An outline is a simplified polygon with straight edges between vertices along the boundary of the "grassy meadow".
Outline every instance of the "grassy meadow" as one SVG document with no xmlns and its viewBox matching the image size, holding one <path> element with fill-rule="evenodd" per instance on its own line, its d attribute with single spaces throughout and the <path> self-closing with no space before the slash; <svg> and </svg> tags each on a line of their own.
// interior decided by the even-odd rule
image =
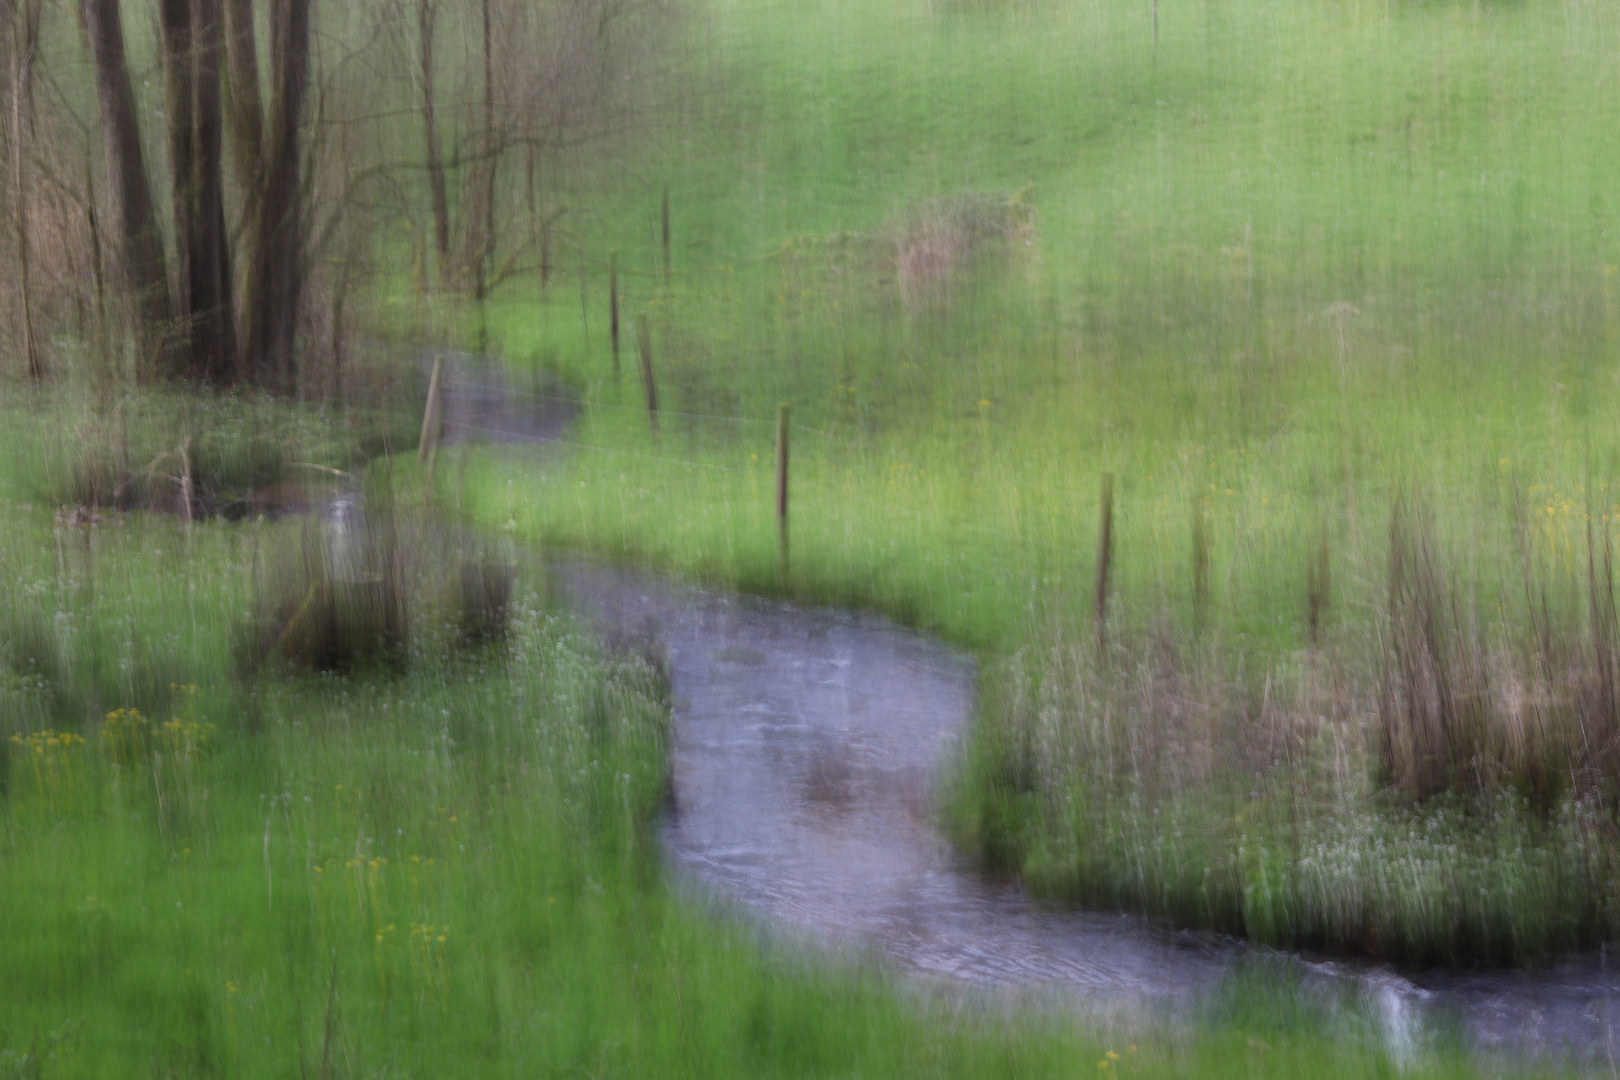
<svg viewBox="0 0 1620 1080">
<path fill-rule="evenodd" d="M 109 387 L 7 390 L 0 505 L 0 1080 L 88 1076 L 1469 1076 L 1480 1062 L 1445 1041 L 1399 1057 L 1362 1003 L 1314 1005 L 1274 972 L 1241 973 L 1189 1023 L 1150 1016 L 1079 1020 L 1039 999 L 979 997 L 906 980 L 861 957 L 807 955 L 670 887 L 658 849 L 670 701 L 657 671 L 594 640 L 549 594 L 542 554 L 579 550 L 737 589 L 879 610 L 976 653 L 983 671 L 975 730 L 939 795 L 939 822 L 968 854 L 1055 900 L 1139 911 L 1276 945 L 1421 963 L 1531 963 L 1620 934 L 1620 631 L 1610 562 L 1620 498 L 1620 207 L 1609 163 L 1620 159 L 1620 7 L 1612 3 L 1047 0 L 711 0 L 675 11 L 640 123 L 542 165 L 541 190 L 560 214 L 546 279 L 512 276 L 481 306 L 427 295 L 399 261 L 366 321 L 379 335 L 496 351 L 517 385 L 579 405 L 566 438 L 539 454 L 473 446 L 441 452 L 431 501 L 412 457 L 414 369 L 364 373 L 381 407 L 353 408 Z M 773 512 L 777 405 L 791 405 L 791 550 L 783 567 Z M 367 539 L 353 551 L 299 509 L 363 489 Z M 637 329 L 644 329 L 661 408 L 654 430 L 644 404 Z M 616 358 L 607 324 L 610 262 L 625 315 Z M 179 484 L 208 492 L 207 517 L 183 521 Z"/>
<path fill-rule="evenodd" d="M 665 882 L 655 826 L 665 800 L 668 700 L 658 672 L 637 656 L 608 653 L 550 599 L 544 567 L 523 553 L 423 520 L 408 468 L 392 500 L 386 468 L 374 467 L 366 492 L 371 533 L 388 539 L 363 552 L 359 578 L 310 518 L 182 521 L 173 514 L 103 508 L 90 519 L 54 515 L 64 480 L 30 459 L 4 472 L 5 658 L 0 737 L 0 1077 L 417 1076 L 1124 1076 L 1467 1075 L 1468 1059 L 1441 1043 L 1399 1063 L 1360 1004 L 1297 998 L 1287 972 L 1239 975 L 1197 1026 L 1143 1017 L 1079 1023 L 1034 1000 L 1030 1009 L 907 985 L 858 957 L 826 960 L 727 919 Z M 300 617 L 269 613 L 366 579 L 392 582 L 410 615 L 378 649 L 317 672 L 294 642 Z M 468 592 L 441 587 L 472 559 L 503 568 L 510 591 L 499 626 L 469 618 Z M 318 414 L 258 406 L 247 415 L 267 428 L 328 436 L 298 453 L 346 443 Z M 364 601 L 333 609 L 357 641 L 368 628 Z M 18 430 L 44 430 L 48 421 L 15 409 L 7 415 Z M 267 650 L 255 631 L 269 620 L 280 636 Z M 73 477 L 84 465 L 47 455 Z M 241 447 L 227 427 L 219 445 Z"/>
<path fill-rule="evenodd" d="M 441 317 L 442 334 L 492 340 L 513 366 L 558 374 L 586 404 L 567 447 L 536 469 L 490 458 L 461 470 L 458 497 L 494 528 L 756 590 L 877 608 L 979 651 L 990 660 L 978 728 L 946 810 L 963 845 L 1051 893 L 1243 933 L 1269 943 L 1367 953 L 1413 962 L 1533 959 L 1613 938 L 1616 732 L 1610 518 L 1617 510 L 1617 212 L 1608 178 L 1620 113 L 1610 62 L 1620 10 L 1605 4 L 1161 5 L 1108 3 L 851 3 L 727 5 L 695 14 L 652 131 L 605 169 L 585 163 L 547 179 L 589 207 L 552 280 L 509 284 L 483 312 Z M 792 405 L 791 564 L 780 573 L 773 508 L 773 418 L 779 401 Z M 645 319 L 661 409 L 656 433 L 645 414 L 633 317 Z M 1113 475 L 1105 621 L 1096 619 L 1102 474 Z M 616 370 L 606 311 L 611 255 L 626 316 Z M 666 182 L 672 210 L 667 275 L 659 209 Z"/>
</svg>

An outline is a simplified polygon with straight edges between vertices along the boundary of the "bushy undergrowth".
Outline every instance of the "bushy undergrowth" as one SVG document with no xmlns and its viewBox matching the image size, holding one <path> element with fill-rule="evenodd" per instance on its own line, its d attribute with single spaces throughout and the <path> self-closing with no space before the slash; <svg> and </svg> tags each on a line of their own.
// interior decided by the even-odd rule
<svg viewBox="0 0 1620 1080">
<path fill-rule="evenodd" d="M 418 374 L 397 362 L 386 379 L 380 376 L 355 391 L 354 404 L 339 402 L 293 404 L 252 396 L 239 397 L 147 387 L 118 395 L 84 393 L 70 385 L 30 391 L 12 389 L 7 414 L 17 426 L 7 446 L 7 473 L 23 497 L 49 506 L 111 510 L 150 509 L 180 517 L 222 516 L 240 520 L 306 510 L 374 457 L 415 443 L 418 414 L 410 398 Z"/>
<path fill-rule="evenodd" d="M 148 636 L 179 639 L 164 674 L 180 679 L 161 700 L 123 696 L 115 685 L 83 710 L 65 707 L 77 672 L 19 673 L 5 692 L 4 920 L 9 929 L 0 1006 L 0 1046 L 33 1053 L 38 1032 L 67 1031 L 43 1075 L 121 1075 L 146 1066 L 171 1075 L 281 1075 L 302 1068 L 333 1074 L 499 1060 L 502 1007 L 521 1017 L 535 964 L 565 979 L 581 945 L 557 925 L 616 921 L 635 908 L 634 896 L 606 897 L 589 917 L 606 880 L 634 893 L 640 875 L 657 872 L 649 826 L 661 796 L 664 711 L 650 674 L 636 662 L 614 663 L 526 592 L 513 603 L 510 638 L 469 653 L 446 652 L 421 635 L 405 675 L 389 667 L 233 683 L 225 651 L 186 615 L 193 604 L 212 611 L 241 601 L 245 567 L 230 558 L 248 538 L 216 525 L 188 537 L 177 525 L 131 525 L 107 560 L 129 571 L 184 566 L 190 589 L 169 593 L 164 576 L 95 590 L 102 606 L 134 600 L 124 625 L 104 628 L 69 620 L 82 607 L 71 590 L 52 624 L 59 652 L 75 655 Z M 288 522 L 259 540 L 297 539 L 302 523 Z M 153 681 L 161 663 L 130 657 Z"/>
<path fill-rule="evenodd" d="M 297 523 L 296 532 L 284 531 L 282 542 L 255 553 L 252 607 L 234 639 L 237 670 L 251 675 L 260 669 L 338 671 L 371 664 L 407 666 L 414 648 L 463 649 L 504 642 L 508 634 L 517 568 L 511 544 L 494 543 L 444 521 L 419 505 L 404 507 L 396 500 L 386 465 L 363 492 L 353 489 Z"/>
</svg>

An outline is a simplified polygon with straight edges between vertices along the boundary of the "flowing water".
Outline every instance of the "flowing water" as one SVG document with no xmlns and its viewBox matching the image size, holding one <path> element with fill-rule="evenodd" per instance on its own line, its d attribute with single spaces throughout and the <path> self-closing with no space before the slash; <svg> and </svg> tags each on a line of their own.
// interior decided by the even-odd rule
<svg viewBox="0 0 1620 1080">
<path fill-rule="evenodd" d="M 837 946 L 876 951 L 905 971 L 987 987 L 1036 988 L 1076 996 L 1092 1006 L 1170 1010 L 1193 1005 L 1255 953 L 1236 941 L 1174 930 L 1135 916 L 1045 908 L 1015 885 L 988 879 L 954 853 L 930 814 L 936 780 L 964 737 L 974 701 L 975 664 L 962 654 L 875 616 L 739 596 L 686 586 L 633 570 L 576 564 L 555 567 L 562 589 L 611 641 L 652 655 L 668 675 L 673 702 L 672 809 L 663 835 L 674 863 L 682 872 L 775 926 Z M 1534 972 L 1399 972 L 1382 965 L 1346 965 L 1296 956 L 1289 966 L 1302 992 L 1348 991 L 1364 1003 L 1398 1054 L 1437 1029 L 1454 1028 L 1481 1049 L 1564 1054 L 1606 1064 L 1620 1013 L 1620 979 L 1600 953 Z M 446 441 L 546 442 L 560 435 L 573 411 L 553 394 L 505 390 L 498 371 L 464 357 L 453 360 L 446 381 Z"/>
</svg>

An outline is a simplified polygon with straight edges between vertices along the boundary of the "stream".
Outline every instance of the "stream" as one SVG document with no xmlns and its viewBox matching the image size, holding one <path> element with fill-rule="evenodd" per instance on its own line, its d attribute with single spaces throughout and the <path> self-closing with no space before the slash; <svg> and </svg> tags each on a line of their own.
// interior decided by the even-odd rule
<svg viewBox="0 0 1620 1080">
<path fill-rule="evenodd" d="M 1302 993 L 1352 993 L 1400 1058 L 1436 1031 L 1456 1031 L 1481 1051 L 1571 1057 L 1609 1065 L 1620 1008 L 1620 973 L 1610 970 L 1605 950 L 1535 971 L 1400 971 L 1386 965 L 1273 955 L 1227 938 L 1181 931 L 1132 915 L 1053 908 L 1032 901 L 1016 884 L 990 880 L 955 853 L 933 817 L 936 778 L 957 751 L 974 709 L 976 667 L 971 658 L 877 616 L 740 596 L 681 584 L 632 569 L 565 562 L 553 570 L 570 603 L 615 643 L 655 655 L 668 676 L 673 703 L 672 803 L 663 834 L 676 874 L 779 931 L 837 948 L 877 953 L 897 968 L 927 979 L 990 989 L 1067 995 L 1093 1010 L 1174 1013 L 1196 1006 L 1251 957 L 1287 959 Z M 445 377 L 445 440 L 543 444 L 561 437 L 574 411 L 558 394 L 506 388 L 497 366 L 452 355 Z"/>
</svg>

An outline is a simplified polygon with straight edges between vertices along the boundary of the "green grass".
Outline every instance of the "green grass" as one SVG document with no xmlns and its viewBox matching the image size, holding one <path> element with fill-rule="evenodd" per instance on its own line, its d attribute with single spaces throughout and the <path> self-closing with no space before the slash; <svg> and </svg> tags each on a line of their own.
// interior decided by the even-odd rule
<svg viewBox="0 0 1620 1080">
<path fill-rule="evenodd" d="M 0 511 L 9 626 L 0 701 L 0 926 L 0 1076 L 15 1077 L 177 1076 L 999 1076 L 1367 1076 L 1400 1072 L 1365 1014 L 1296 1001 L 1287 978 L 1236 979 L 1207 1021 L 1188 1026 L 1142 1017 L 1078 1024 L 1038 1003 L 1019 1011 L 904 985 L 862 958 L 822 959 L 768 938 L 670 890 L 657 849 L 656 821 L 664 797 L 667 708 L 657 677 L 641 661 L 609 655 L 547 601 L 544 574 L 522 577 L 508 641 L 468 651 L 422 627 L 406 663 L 320 676 L 261 668 L 249 682 L 236 678 L 232 643 L 257 604 L 255 563 L 295 547 L 304 522 L 196 525 L 135 513 L 68 535 L 59 561 L 49 512 L 17 499 L 16 476 Z M 1469 1061 L 1444 1045 L 1426 1048 L 1401 1075 L 1466 1076 Z"/>
<path fill-rule="evenodd" d="M 590 402 L 565 452 L 537 470 L 471 465 L 460 498 L 490 524 L 552 544 L 600 551 L 754 590 L 875 607 L 997 659 L 1030 647 L 1037 658 L 1090 639 L 1100 473 L 1116 478 L 1112 624 L 1137 664 L 1149 639 L 1172 643 L 1181 669 L 1204 666 L 1193 696 L 1251 701 L 1227 712 L 1252 729 L 1270 675 L 1285 699 L 1305 701 L 1311 569 L 1329 551 L 1322 647 L 1344 688 L 1359 774 L 1306 810 L 1325 824 L 1353 809 L 1374 837 L 1409 811 L 1382 798 L 1372 761 L 1392 506 L 1405 494 L 1428 509 L 1444 572 L 1484 640 L 1514 654 L 1528 624 L 1524 571 L 1578 612 L 1586 574 L 1586 510 L 1601 537 L 1616 506 L 1620 220 L 1606 177 L 1620 125 L 1609 56 L 1620 29 L 1613 6 L 1311 3 L 1164 7 L 1156 47 L 1140 4 L 884 4 L 853 1 L 695 11 L 692 48 L 677 46 L 666 110 L 604 170 L 585 160 L 554 181 L 591 212 L 578 276 L 510 285 L 482 316 L 508 359 L 558 372 Z M 1096 776 L 1059 753 L 1033 773 L 1003 752 L 1040 734 L 992 682 L 954 812 L 964 843 L 1045 883 L 1139 877 L 1162 833 L 1129 820 L 1112 839 L 1105 810 L 1133 776 Z M 1370 893 L 1348 929 L 1318 932 L 1326 916 L 1248 909 L 1256 881 L 1238 868 L 1224 894 L 1159 905 L 1130 890 L 1077 890 L 1086 899 L 1163 911 L 1285 944 L 1323 944 L 1425 959 L 1487 954 L 1518 959 L 1610 937 L 1606 871 L 1554 891 L 1555 928 L 1532 929 L 1549 898 L 1509 884 L 1487 910 L 1370 933 L 1366 919 L 1426 908 L 1425 894 Z M 971 192 L 1017 193 L 1032 183 L 1033 232 L 964 252 L 940 281 L 915 273 L 915 221 Z M 1285 791 L 1272 764 L 1242 763 L 1179 809 L 1212 838 L 1188 867 L 1242 866 L 1231 825 L 1258 790 Z M 617 249 L 628 310 L 648 312 L 664 418 L 655 440 L 641 411 L 631 333 L 617 384 L 607 346 L 604 265 Z M 780 400 L 795 408 L 791 573 L 777 576 L 770 421 Z M 658 188 L 672 191 L 674 278 L 658 277 Z M 1075 686 L 1041 675 L 1048 710 L 1083 728 Z M 1442 859 L 1435 894 L 1450 895 L 1475 872 Z M 1207 537 L 1207 602 L 1198 595 L 1194 533 Z M 1466 838 L 1491 812 L 1472 806 L 1455 827 Z M 1182 892 L 1170 872 L 1148 892 Z"/>
<path fill-rule="evenodd" d="M 1390 505 L 1404 491 L 1425 503 L 1464 609 L 1511 646 L 1524 623 L 1520 518 L 1547 588 L 1582 593 L 1587 507 L 1613 507 L 1620 243 L 1608 172 L 1620 139 L 1612 60 L 1620 13 L 1605 4 L 1163 4 L 1156 45 L 1142 4 L 846 2 L 690 9 L 653 127 L 549 175 L 586 244 L 542 298 L 531 279 L 509 283 L 483 315 L 508 359 L 559 373 L 590 402 L 566 447 L 538 463 L 485 454 L 438 470 L 444 497 L 517 539 L 599 551 L 750 589 L 878 608 L 976 649 L 989 660 L 986 699 L 948 814 L 962 842 L 1056 893 L 1242 929 L 1262 939 L 1380 949 L 1347 896 L 1384 914 L 1383 940 L 1529 956 L 1603 931 L 1602 878 L 1571 871 L 1561 817 L 1513 805 L 1482 827 L 1474 805 L 1408 809 L 1371 791 L 1370 699 L 1386 586 Z M 531 600 L 509 651 L 457 656 L 421 645 L 407 672 L 232 681 L 231 642 L 253 604 L 250 568 L 286 531 L 144 520 L 58 536 L 48 522 L 60 452 L 17 466 L 3 515 L 10 619 L 0 871 L 0 1070 L 26 1075 L 445 1075 L 1378 1075 L 1399 1071 L 1383 1050 L 1310 1012 L 1260 1026 L 1275 986 L 1234 986 L 1206 1026 L 1093 1029 L 1027 1011 L 962 1009 L 858 964 L 811 962 L 671 895 L 653 851 L 665 715 L 655 684 Z M 1289 722 L 1330 715 L 1309 746 L 1312 784 L 1215 755 L 1207 783 L 1116 763 L 1118 729 L 1092 726 L 1097 701 L 1151 721 L 1158 647 L 1209 724 L 1194 751 L 1265 732 L 1269 689 Z M 970 192 L 1016 193 L 1032 182 L 1033 231 L 964 253 L 946 281 L 899 274 L 916 222 Z M 618 250 L 630 312 L 649 312 L 665 413 L 655 441 L 640 410 L 630 333 L 617 385 L 606 343 L 604 264 Z M 1113 659 L 1089 669 L 1099 473 L 1116 474 Z M 777 577 L 770 418 L 785 399 L 795 412 L 792 569 Z M 102 734 L 106 713 L 129 706 L 178 729 L 131 769 Z M 1323 646 L 1307 648 L 1308 578 L 1325 535 L 1332 570 Z M 1349 857 L 1307 881 L 1297 846 L 1336 822 Z M 657 190 L 668 179 L 674 211 L 674 280 L 658 283 Z M 1403 1075 L 1470 1075 L 1474 1065 L 1441 1047 Z M 1196 597 L 1195 521 L 1209 539 L 1207 608 Z M 235 484 L 252 473 L 251 438 L 220 458 Z M 182 432 L 166 421 L 135 429 L 158 452 Z M 1161 725 L 1149 750 L 1177 750 L 1179 731 Z M 347 465 L 345 436 L 321 462 Z M 1368 864 L 1378 839 L 1399 856 Z"/>
<path fill-rule="evenodd" d="M 587 500 L 541 497 L 543 527 L 593 546 L 632 544 L 756 577 L 774 557 L 767 477 L 775 402 L 795 405 L 795 532 L 806 575 L 837 546 L 896 558 L 844 558 L 849 586 L 928 608 L 931 578 L 938 623 L 969 639 L 1009 629 L 1019 604 L 955 613 L 938 555 L 967 553 L 973 579 L 1048 577 L 1068 569 L 1077 601 L 1089 586 L 1099 472 L 1118 473 L 1121 592 L 1185 600 L 1190 524 L 1200 499 L 1211 513 L 1222 607 L 1245 628 L 1286 616 L 1274 644 L 1297 644 L 1303 565 L 1276 565 L 1275 548 L 1313 538 L 1325 516 L 1337 539 L 1378 538 L 1391 495 L 1408 485 L 1439 494 L 1449 517 L 1490 510 L 1509 481 L 1575 492 L 1610 465 L 1617 244 L 1599 170 L 1611 151 L 1614 106 L 1584 88 L 1607 79 L 1605 49 L 1620 21 L 1604 6 L 1562 9 L 1312 4 L 1166 11 L 1156 63 L 1133 6 L 968 8 L 845 3 L 790 10 L 762 3 L 728 14 L 721 44 L 691 73 L 691 100 L 661 120 L 672 145 L 639 158 L 637 176 L 669 176 L 675 213 L 676 281 L 667 296 L 651 277 L 630 281 L 628 308 L 651 307 L 664 409 L 736 418 L 736 424 L 665 418 L 665 447 L 648 439 L 628 343 L 621 386 L 610 385 L 602 274 L 590 275 L 591 338 L 586 348 L 573 281 L 558 279 L 546 304 L 514 285 L 489 316 L 508 357 L 558 366 L 592 400 L 618 405 L 586 416 L 576 462 Z M 947 304 L 908 304 L 887 265 L 850 265 L 794 239 L 851 230 L 875 235 L 916 200 L 1029 183 L 1040 218 L 1033 253 L 983 254 Z M 591 244 L 652 270 L 656 188 L 590 174 L 604 228 Z M 643 521 L 635 496 L 646 486 L 663 497 Z M 852 519 L 858 535 L 841 545 L 829 541 Z"/>
<path fill-rule="evenodd" d="M 198 517 L 222 511 L 255 495 L 272 503 L 311 482 L 358 471 L 367 461 L 415 441 L 417 420 L 403 406 L 414 372 L 394 371 L 387 386 L 353 395 L 359 403 L 313 402 L 290 408 L 253 393 L 218 395 L 184 387 L 128 391 L 85 390 L 68 380 L 50 387 L 17 389 L 9 411 L 15 431 L 4 452 L 5 482 L 19 498 L 53 508 L 80 506 L 123 509 L 157 506 L 179 513 L 181 481 L 188 470 Z M 237 506 L 235 517 L 248 516 L 245 505 Z"/>
</svg>

